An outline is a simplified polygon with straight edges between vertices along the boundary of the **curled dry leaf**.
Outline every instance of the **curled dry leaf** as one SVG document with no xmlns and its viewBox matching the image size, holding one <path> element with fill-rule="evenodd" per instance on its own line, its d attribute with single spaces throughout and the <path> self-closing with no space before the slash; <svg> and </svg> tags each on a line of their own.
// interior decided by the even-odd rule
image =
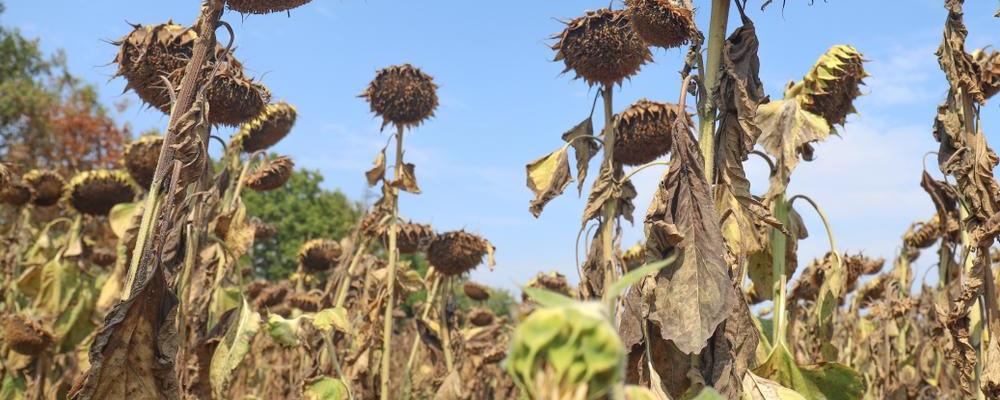
<svg viewBox="0 0 1000 400">
<path fill-rule="evenodd" d="M 831 134 L 831 128 L 823 118 L 802 108 L 796 99 L 773 101 L 762 105 L 757 108 L 756 122 L 762 133 L 758 140 L 767 153 L 775 158 L 776 164 L 776 171 L 772 174 L 769 188 L 764 198 L 769 201 L 779 194 L 784 193 L 792 173 L 799 162 L 799 154 L 810 151 L 806 149 L 809 143 L 826 140 Z"/>
<path fill-rule="evenodd" d="M 701 352 L 721 322 L 727 318 L 736 301 L 736 294 L 730 280 L 729 268 L 723 257 L 725 249 L 709 186 L 703 170 L 704 163 L 690 127 L 680 118 L 675 129 L 670 169 L 659 186 L 646 217 L 646 245 L 647 261 L 666 259 L 670 253 L 677 253 L 677 259 L 657 274 L 655 287 L 650 288 L 653 300 L 649 307 L 649 320 L 658 328 L 663 339 L 671 341 L 684 353 L 691 354 Z"/>
<path fill-rule="evenodd" d="M 527 165 L 527 185 L 535 195 L 535 199 L 531 200 L 529 211 L 537 218 L 547 203 L 554 198 L 562 194 L 572 179 L 567 155 L 568 147 L 564 146 L 558 150 L 532 162 Z"/>
<path fill-rule="evenodd" d="M 596 154 L 600 148 L 597 142 L 593 137 L 594 131 L 592 118 L 589 117 L 562 135 L 562 139 L 574 148 L 574 152 L 577 164 L 577 171 L 578 191 L 581 196 L 585 180 L 587 176 L 590 161 Z"/>
<path fill-rule="evenodd" d="M 390 186 L 394 187 L 407 192 L 420 195 L 421 191 L 417 183 L 415 172 L 415 165 L 411 163 L 404 163 L 402 170 L 402 175 L 398 177 L 395 181 L 390 182 Z"/>
<path fill-rule="evenodd" d="M 617 216 L 623 217 L 630 222 L 633 222 L 633 213 L 635 208 L 632 201 L 637 196 L 637 192 L 630 180 L 620 182 L 612 176 L 612 169 L 605 165 L 601 168 L 599 176 L 595 181 L 588 198 L 583 214 L 582 224 L 585 226 L 587 222 L 600 216 L 605 203 L 613 201 L 618 202 L 615 209 Z M 620 177 L 620 166 L 614 168 L 619 171 L 615 175 Z"/>
<path fill-rule="evenodd" d="M 373 167 L 366 172 L 365 175 L 369 186 L 373 187 L 384 178 L 386 170 L 386 149 L 384 146 L 373 162 Z"/>
</svg>

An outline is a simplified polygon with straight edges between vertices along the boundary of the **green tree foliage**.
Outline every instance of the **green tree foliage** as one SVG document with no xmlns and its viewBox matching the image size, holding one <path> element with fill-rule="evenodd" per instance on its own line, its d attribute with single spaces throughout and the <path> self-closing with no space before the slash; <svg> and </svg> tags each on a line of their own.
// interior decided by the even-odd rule
<svg viewBox="0 0 1000 400">
<path fill-rule="evenodd" d="M 297 253 L 302 243 L 315 238 L 328 238 L 338 240 L 349 234 L 361 214 L 360 205 L 352 202 L 340 191 L 332 191 L 321 188 L 322 176 L 318 171 L 296 170 L 288 182 L 281 188 L 267 192 L 244 192 L 244 198 L 249 214 L 276 228 L 277 233 L 275 237 L 255 243 L 252 255 L 252 264 L 256 273 L 270 279 L 283 278 L 294 272 L 297 266 Z"/>
</svg>

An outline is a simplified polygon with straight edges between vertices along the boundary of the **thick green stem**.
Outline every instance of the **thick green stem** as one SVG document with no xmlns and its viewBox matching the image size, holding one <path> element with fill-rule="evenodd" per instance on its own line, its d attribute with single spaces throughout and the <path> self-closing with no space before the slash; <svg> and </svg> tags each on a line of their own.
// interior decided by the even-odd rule
<svg viewBox="0 0 1000 400">
<path fill-rule="evenodd" d="M 772 342 L 775 346 L 785 342 L 785 289 L 787 278 L 785 274 L 787 238 L 784 233 L 776 229 L 771 229 L 772 271 L 772 293 L 774 312 L 774 325 Z M 774 217 L 786 227 L 788 223 L 788 206 L 783 192 L 774 199 Z"/>
<path fill-rule="evenodd" d="M 709 30 L 707 64 L 704 72 L 704 88 L 707 95 L 699 109 L 699 144 L 703 154 L 705 165 L 706 179 L 712 183 L 714 176 L 714 137 L 717 108 L 713 101 L 713 91 L 717 83 L 730 10 L 730 0 L 712 0 L 710 26 Z"/>
<path fill-rule="evenodd" d="M 608 201 L 602 206 L 601 243 L 601 265 L 604 270 L 604 280 L 602 292 L 606 292 L 611 286 L 615 280 L 614 261 L 614 231 L 617 211 L 616 202 Z M 605 85 L 603 89 L 605 125 L 604 130 L 604 157 L 602 168 L 609 168 L 613 177 L 617 173 L 614 161 L 615 135 L 613 108 L 613 85 Z"/>
<path fill-rule="evenodd" d="M 384 314 L 380 386 L 381 391 L 380 395 L 382 400 L 390 399 L 389 387 L 391 360 L 391 340 L 393 325 L 393 313 L 395 297 L 395 285 L 398 253 L 397 249 L 399 188 L 390 188 L 392 199 L 392 211 L 389 226 L 388 260 L 387 295 Z M 395 167 L 393 181 L 401 179 L 403 172 L 403 137 L 404 129 L 403 125 L 397 125 L 396 140 Z"/>
</svg>

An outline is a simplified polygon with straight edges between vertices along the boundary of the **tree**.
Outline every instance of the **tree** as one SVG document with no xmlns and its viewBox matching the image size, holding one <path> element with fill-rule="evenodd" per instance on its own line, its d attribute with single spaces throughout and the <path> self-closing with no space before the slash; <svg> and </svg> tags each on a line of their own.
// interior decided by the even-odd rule
<svg viewBox="0 0 1000 400">
<path fill-rule="evenodd" d="M 243 198 L 249 214 L 276 228 L 277 234 L 272 238 L 255 242 L 252 257 L 252 264 L 256 273 L 270 279 L 285 278 L 297 268 L 297 256 L 300 246 L 310 239 L 323 238 L 338 240 L 349 234 L 361 214 L 361 205 L 350 201 L 342 192 L 326 190 L 320 187 L 323 177 L 318 171 L 296 170 L 284 186 L 276 190 L 265 192 L 245 192 Z"/>
</svg>

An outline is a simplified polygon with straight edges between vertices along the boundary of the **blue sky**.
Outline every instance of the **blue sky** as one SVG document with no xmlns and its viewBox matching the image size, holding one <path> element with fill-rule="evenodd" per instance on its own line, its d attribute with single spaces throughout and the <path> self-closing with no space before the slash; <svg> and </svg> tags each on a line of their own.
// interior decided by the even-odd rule
<svg viewBox="0 0 1000 400">
<path fill-rule="evenodd" d="M 560 146 L 560 134 L 587 116 L 595 90 L 561 73 L 563 64 L 551 62 L 550 36 L 563 28 L 560 21 L 609 4 L 605 1 L 316 0 L 290 14 L 259 16 L 226 15 L 236 32 L 237 57 L 270 88 L 275 98 L 295 103 L 299 111 L 297 127 L 274 151 L 292 156 L 300 167 L 320 170 L 326 177 L 325 185 L 360 200 L 369 195 L 362 174 L 387 138 L 359 94 L 381 66 L 410 62 L 434 76 L 440 87 L 441 105 L 435 118 L 407 135 L 407 160 L 417 163 L 417 175 L 424 194 L 402 198 L 402 212 L 407 218 L 432 223 L 439 230 L 467 229 L 488 237 L 498 247 L 496 271 L 479 268 L 473 278 L 512 289 L 540 270 L 559 270 L 575 282 L 574 243 L 584 202 L 572 190 L 552 202 L 538 220 L 527 212 L 531 193 L 525 186 L 524 164 Z M 779 99 L 785 82 L 800 78 L 828 46 L 844 43 L 854 45 L 870 59 L 868 85 L 841 137 L 818 145 L 816 162 L 800 164 L 789 191 L 812 196 L 827 210 L 841 249 L 890 258 L 910 220 L 929 218 L 934 208 L 918 185 L 922 154 L 938 149 L 930 134 L 932 116 L 948 88 L 934 57 L 946 11 L 939 0 L 878 1 L 833 0 L 809 6 L 807 0 L 790 0 L 783 11 L 778 3 L 761 12 L 756 0 L 749 7 L 760 37 L 761 77 L 769 94 Z M 166 125 L 163 114 L 142 108 L 133 94 L 121 94 L 125 81 L 113 79 L 115 47 L 106 43 L 131 31 L 126 22 L 148 24 L 172 20 L 190 25 L 198 10 L 198 0 L 148 1 L 8 0 L 0 23 L 19 28 L 29 37 L 40 37 L 45 50 L 65 49 L 72 72 L 97 86 L 106 104 L 129 98 L 134 106 L 116 117 L 140 131 Z M 616 112 L 641 97 L 675 102 L 684 50 L 654 51 L 655 63 L 646 66 L 615 95 Z M 970 49 L 985 46 L 1000 36 L 995 1 L 972 1 L 966 7 Z M 802 260 L 825 253 L 826 239 L 818 218 L 801 209 L 812 236 L 800 244 Z M 644 213 L 661 170 L 637 174 L 637 213 Z M 997 144 L 1000 114 L 995 103 L 983 108 L 983 123 L 994 148 Z M 757 194 L 765 189 L 767 174 L 760 160 L 747 163 Z M 699 27 L 707 27 L 709 0 L 695 0 Z M 626 225 L 625 246 L 640 240 L 642 227 Z M 932 257 L 925 257 L 917 265 L 927 267 Z"/>
</svg>

